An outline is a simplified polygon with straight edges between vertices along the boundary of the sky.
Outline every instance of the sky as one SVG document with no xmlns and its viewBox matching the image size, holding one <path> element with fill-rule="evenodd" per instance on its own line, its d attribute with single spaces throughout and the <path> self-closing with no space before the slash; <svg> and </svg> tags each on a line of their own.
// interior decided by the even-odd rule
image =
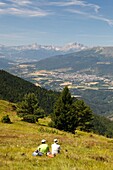
<svg viewBox="0 0 113 170">
<path fill-rule="evenodd" d="M 53 45 L 62 46 L 67 44 L 76 42 L 88 46 L 113 46 L 113 0 L 0 0 L 0 44 L 5 45 L 11 46 L 18 45 L 25 45 L 32 44 L 36 43 L 42 45 Z"/>
</svg>

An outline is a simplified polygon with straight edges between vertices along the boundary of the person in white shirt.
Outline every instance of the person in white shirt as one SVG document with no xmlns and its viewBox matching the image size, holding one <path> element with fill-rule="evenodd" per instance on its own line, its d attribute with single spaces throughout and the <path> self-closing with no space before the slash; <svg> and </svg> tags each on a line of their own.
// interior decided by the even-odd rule
<svg viewBox="0 0 113 170">
<path fill-rule="evenodd" d="M 56 139 L 54 139 L 54 143 L 51 145 L 52 151 L 52 155 L 57 156 L 55 155 L 60 153 L 60 148 L 61 150 L 59 143 L 58 145 L 58 140 Z"/>
</svg>

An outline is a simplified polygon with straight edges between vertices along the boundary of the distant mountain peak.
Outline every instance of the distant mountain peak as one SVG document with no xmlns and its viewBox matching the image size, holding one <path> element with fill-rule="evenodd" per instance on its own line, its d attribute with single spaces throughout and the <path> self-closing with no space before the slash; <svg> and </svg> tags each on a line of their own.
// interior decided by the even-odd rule
<svg viewBox="0 0 113 170">
<path fill-rule="evenodd" d="M 51 50 L 56 51 L 67 52 L 72 50 L 73 51 L 86 49 L 87 47 L 82 44 L 75 42 L 73 43 L 69 43 L 63 46 L 48 45 L 40 45 L 36 43 L 35 43 L 28 45 L 14 46 L 7 46 L 9 47 L 8 48 L 17 50 L 21 51 L 22 50 L 41 50 L 39 49 L 46 50 Z M 3 48 L 8 47 L 0 44 L 0 47 L 5 47 Z"/>
<path fill-rule="evenodd" d="M 5 58 L 16 61 L 17 63 L 17 60 L 20 64 L 21 62 L 34 61 L 39 61 L 39 60 L 61 54 L 62 55 L 66 54 L 80 51 L 87 48 L 83 45 L 75 42 L 74 43 L 70 43 L 66 45 L 62 46 L 48 45 L 40 45 L 36 43 L 31 44 L 27 45 L 13 46 L 8 46 L 0 45 L 0 54 L 1 52 L 2 56 L 5 56 Z"/>
<path fill-rule="evenodd" d="M 75 42 L 73 43 L 69 43 L 61 48 L 63 49 L 61 50 L 66 51 L 73 51 L 71 50 L 75 51 L 76 49 L 76 51 L 86 49 L 89 47 L 85 46 L 82 44 Z"/>
</svg>

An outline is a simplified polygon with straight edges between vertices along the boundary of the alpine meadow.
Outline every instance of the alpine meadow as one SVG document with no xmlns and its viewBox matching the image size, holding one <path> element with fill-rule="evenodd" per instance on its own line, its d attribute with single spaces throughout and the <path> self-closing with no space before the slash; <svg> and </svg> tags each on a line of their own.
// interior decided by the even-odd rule
<svg viewBox="0 0 113 170">
<path fill-rule="evenodd" d="M 0 138 L 0 170 L 5 170 L 3 169 L 10 170 L 8 169 L 14 170 L 18 169 L 25 170 L 37 169 L 44 170 L 59 170 L 63 169 L 68 170 L 77 170 L 75 169 L 84 170 L 84 169 L 91 170 L 96 170 L 94 169 L 103 170 L 112 170 L 113 159 L 113 139 L 107 138 L 106 137 L 97 135 L 93 133 L 89 133 L 77 130 L 75 134 L 70 133 L 58 130 L 54 128 L 48 127 L 48 123 L 50 122 L 50 117 L 41 119 L 35 124 L 31 123 L 24 122 L 17 116 L 15 111 L 13 111 L 12 106 L 15 104 L 6 101 L 0 100 L 0 118 L 8 114 L 12 123 L 9 124 L 0 122 L 0 129 L 1 133 Z M 50 147 L 54 137 L 58 139 L 61 146 L 61 154 L 60 154 L 53 158 L 48 157 L 44 155 L 40 157 L 36 155 L 36 157 L 32 156 L 33 151 L 35 150 L 37 146 L 43 138 L 45 138 Z"/>
</svg>

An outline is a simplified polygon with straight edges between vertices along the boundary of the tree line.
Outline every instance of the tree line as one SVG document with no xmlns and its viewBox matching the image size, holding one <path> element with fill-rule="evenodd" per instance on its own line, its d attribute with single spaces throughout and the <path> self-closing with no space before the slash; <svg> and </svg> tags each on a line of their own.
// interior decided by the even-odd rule
<svg viewBox="0 0 113 170">
<path fill-rule="evenodd" d="M 3 70 L 0 70 L 0 99 L 6 100 L 11 102 L 13 103 L 17 103 L 23 100 L 23 98 L 26 94 L 30 93 L 34 93 L 37 98 L 38 98 L 39 102 L 39 104 L 41 107 L 46 113 L 48 116 L 53 110 L 53 106 L 57 99 L 60 93 L 51 90 L 47 90 L 41 87 L 37 86 L 36 86 L 30 82 L 27 81 L 23 79 L 13 75 Z"/>
<path fill-rule="evenodd" d="M 113 132 L 112 128 L 113 126 L 113 122 L 111 125 L 109 120 L 105 118 L 102 118 L 97 115 L 93 114 L 93 113 L 89 106 L 87 106 L 83 100 L 79 100 L 75 98 L 72 97 L 70 92 L 67 86 L 62 90 L 57 100 L 54 105 L 53 111 L 50 115 L 51 118 L 51 122 L 49 124 L 49 126 L 68 132 L 75 133 L 76 129 L 77 129 L 89 132 L 93 132 L 99 134 L 104 135 L 108 137 L 113 137 Z M 31 123 L 35 123 L 39 118 L 43 118 L 46 115 L 44 111 L 40 106 L 38 100 L 35 95 L 34 93 L 29 93 L 23 98 L 22 102 L 19 102 L 17 106 L 17 112 L 18 116 L 22 117 L 24 121 L 30 122 Z M 104 123 L 106 122 L 107 124 Z"/>
</svg>

